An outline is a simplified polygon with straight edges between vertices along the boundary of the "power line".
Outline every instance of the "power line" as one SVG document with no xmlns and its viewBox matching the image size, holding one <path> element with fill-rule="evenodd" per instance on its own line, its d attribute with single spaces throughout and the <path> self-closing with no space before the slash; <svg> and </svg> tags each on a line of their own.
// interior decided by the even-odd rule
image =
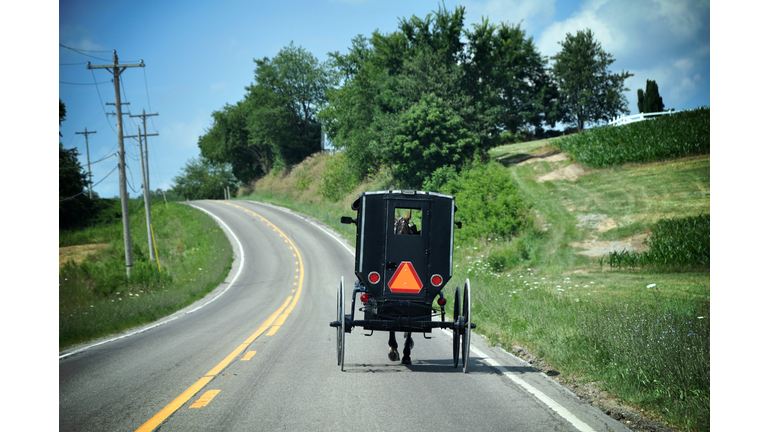
<svg viewBox="0 0 768 432">
<path fill-rule="evenodd" d="M 112 174 L 118 167 L 119 166 L 115 166 L 112 171 L 103 178 L 100 181 L 93 185 L 94 188 L 96 186 Z M 85 193 L 85 189 L 84 191 L 76 195 L 60 200 L 59 203 L 72 199 L 76 197 Z"/>
<path fill-rule="evenodd" d="M 60 84 L 79 85 L 96 85 L 110 83 L 109 81 L 104 82 L 92 83 L 73 83 L 61 81 L 59 81 Z"/>
<path fill-rule="evenodd" d="M 100 60 L 107 61 L 111 61 L 110 59 L 106 59 L 93 56 L 92 56 L 83 52 L 112 52 L 110 51 L 96 51 L 80 50 L 65 46 L 61 44 L 59 44 L 61 48 L 62 47 L 70 50 L 84 56 L 89 57 Z"/>
</svg>

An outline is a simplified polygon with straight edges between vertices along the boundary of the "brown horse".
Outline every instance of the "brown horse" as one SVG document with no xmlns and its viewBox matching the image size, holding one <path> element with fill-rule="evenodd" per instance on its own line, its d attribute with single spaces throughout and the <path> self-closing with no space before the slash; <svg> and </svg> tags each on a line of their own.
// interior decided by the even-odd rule
<svg viewBox="0 0 768 432">
<path fill-rule="evenodd" d="M 412 211 L 409 211 L 408 215 L 404 217 L 395 218 L 394 229 L 394 234 L 407 235 L 416 234 L 415 230 L 411 229 L 410 222 L 412 215 Z M 401 363 L 407 365 L 411 364 L 410 353 L 414 343 L 411 337 L 411 332 L 405 332 L 405 346 Z M 390 331 L 390 334 L 388 344 L 390 348 L 388 356 L 391 361 L 396 361 L 400 359 L 400 356 L 397 350 L 398 348 L 394 331 Z"/>
</svg>

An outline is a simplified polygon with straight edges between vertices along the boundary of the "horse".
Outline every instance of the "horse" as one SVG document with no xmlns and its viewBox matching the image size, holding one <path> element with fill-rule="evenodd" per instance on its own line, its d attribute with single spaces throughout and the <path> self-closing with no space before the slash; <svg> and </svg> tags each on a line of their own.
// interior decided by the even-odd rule
<svg viewBox="0 0 768 432">
<path fill-rule="evenodd" d="M 417 234 L 415 227 L 411 227 L 410 222 L 413 212 L 409 211 L 408 215 L 404 217 L 395 218 L 394 229 L 394 234 L 406 235 Z M 404 332 L 405 344 L 403 356 L 401 363 L 407 365 L 411 365 L 410 353 L 414 343 L 411 337 L 411 332 Z M 388 344 L 390 348 L 388 356 L 390 360 L 394 362 L 400 360 L 400 356 L 397 350 L 398 346 L 394 331 L 390 331 Z"/>
</svg>

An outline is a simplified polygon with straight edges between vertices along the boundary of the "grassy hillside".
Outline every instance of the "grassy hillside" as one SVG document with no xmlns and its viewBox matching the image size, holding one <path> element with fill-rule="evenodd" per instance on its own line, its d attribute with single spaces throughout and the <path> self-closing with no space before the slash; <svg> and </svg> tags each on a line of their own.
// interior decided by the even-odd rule
<svg viewBox="0 0 768 432">
<path fill-rule="evenodd" d="M 709 155 L 699 155 L 667 161 L 599 169 L 587 168 L 558 152 L 556 140 L 501 146 L 491 152 L 492 157 L 506 166 L 508 174 L 531 207 L 530 222 L 523 231 L 509 238 L 486 237 L 457 243 L 454 259 L 457 265 L 451 285 L 461 285 L 469 277 L 473 288 L 473 314 L 478 324 L 478 331 L 510 351 L 520 345 L 559 372 L 558 379 L 567 384 L 596 385 L 628 404 L 656 414 L 677 427 L 694 431 L 709 428 L 709 269 L 693 271 L 616 271 L 599 263 L 612 250 L 648 250 L 647 239 L 656 223 L 663 219 L 709 214 Z M 352 242 L 355 227 L 338 223 L 341 215 L 353 215 L 349 206 L 361 191 L 394 188 L 386 171 L 335 201 L 327 200 L 320 194 L 325 166 L 337 156 L 318 154 L 290 170 L 271 175 L 252 184 L 242 198 L 273 202 L 316 217 L 341 232 Z"/>
</svg>

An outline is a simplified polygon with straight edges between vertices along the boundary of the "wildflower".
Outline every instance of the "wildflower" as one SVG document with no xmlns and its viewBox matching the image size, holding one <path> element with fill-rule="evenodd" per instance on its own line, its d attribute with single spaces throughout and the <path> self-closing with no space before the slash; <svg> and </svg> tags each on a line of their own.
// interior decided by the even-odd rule
<svg viewBox="0 0 768 432">
<path fill-rule="evenodd" d="M 557 285 L 556 288 L 561 288 L 561 286 L 559 285 Z"/>
<path fill-rule="evenodd" d="M 95 306 L 91 305 L 89 306 L 92 308 Z"/>
<path fill-rule="evenodd" d="M 120 301 L 123 299 L 119 298 L 117 299 Z"/>
<path fill-rule="evenodd" d="M 529 268 L 526 270 L 530 272 L 532 270 Z"/>
<path fill-rule="evenodd" d="M 703 316 L 701 316 L 696 318 L 701 319 L 706 318 Z"/>
<path fill-rule="evenodd" d="M 564 290 L 559 288 L 556 290 L 563 292 L 564 292 Z"/>
<path fill-rule="evenodd" d="M 202 268 L 199 268 L 200 271 L 202 271 Z"/>
<path fill-rule="evenodd" d="M 575 298 L 575 302 L 579 302 L 579 301 L 578 297 L 576 300 Z"/>
<path fill-rule="evenodd" d="M 656 286 L 656 284 L 650 284 L 645 288 L 652 288 Z"/>
</svg>

